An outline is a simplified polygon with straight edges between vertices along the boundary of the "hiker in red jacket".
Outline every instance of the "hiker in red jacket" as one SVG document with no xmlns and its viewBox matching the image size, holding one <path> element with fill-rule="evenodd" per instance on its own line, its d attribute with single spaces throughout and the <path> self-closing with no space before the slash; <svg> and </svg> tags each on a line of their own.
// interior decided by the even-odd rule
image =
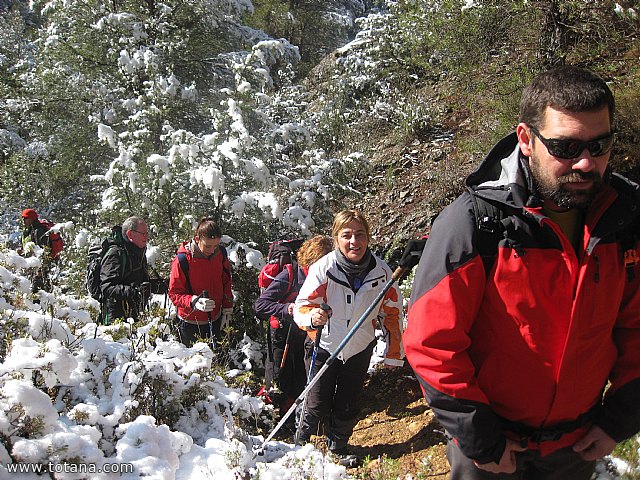
<svg viewBox="0 0 640 480">
<path fill-rule="evenodd" d="M 639 234 L 640 197 L 638 185 L 610 171 L 609 161 L 614 140 L 614 98 L 605 81 L 581 67 L 561 66 L 539 75 L 523 92 L 517 130 L 498 143 L 467 181 L 468 191 L 446 208 L 434 223 L 416 273 L 404 336 L 406 355 L 415 372 L 429 404 L 450 438 L 447 448 L 452 480 L 535 478 L 539 480 L 589 480 L 598 458 L 610 454 L 616 443 L 634 435 L 640 428 L 640 301 Z M 486 259 L 480 242 L 486 236 L 475 217 L 479 196 L 505 212 L 501 220 L 481 224 L 496 231 L 494 255 Z"/>
<path fill-rule="evenodd" d="M 201 219 L 196 228 L 193 240 L 181 244 L 172 263 L 169 286 L 169 297 L 177 309 L 178 330 L 182 343 L 188 346 L 193 345 L 198 338 L 209 339 L 219 339 L 223 330 L 230 324 L 233 308 L 232 282 L 230 265 L 225 247 L 220 244 L 222 234 L 220 228 L 213 219 L 208 217 Z"/>
<path fill-rule="evenodd" d="M 24 226 L 22 234 L 22 245 L 17 253 L 29 255 L 34 254 L 30 247 L 34 244 L 45 249 L 45 255 L 41 256 L 42 266 L 35 271 L 31 277 L 32 285 L 32 291 L 36 292 L 41 289 L 47 291 L 51 291 L 51 283 L 49 277 L 52 264 L 58 261 L 58 257 L 59 253 L 62 248 L 62 240 L 59 234 L 50 232 L 51 224 L 44 220 L 39 219 L 38 213 L 33 208 L 28 208 L 23 210 L 21 215 Z"/>
<path fill-rule="evenodd" d="M 22 236 L 23 252 L 25 248 L 26 243 L 30 241 L 41 247 L 46 247 L 51 248 L 50 239 L 48 234 L 49 228 L 40 221 L 37 213 L 34 209 L 28 208 L 23 210 L 21 215 L 24 226 Z"/>
</svg>

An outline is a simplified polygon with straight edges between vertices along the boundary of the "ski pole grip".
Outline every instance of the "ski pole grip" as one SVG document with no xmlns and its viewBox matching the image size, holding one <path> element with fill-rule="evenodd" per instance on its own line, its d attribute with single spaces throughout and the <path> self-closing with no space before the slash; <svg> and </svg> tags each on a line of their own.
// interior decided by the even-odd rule
<svg viewBox="0 0 640 480">
<path fill-rule="evenodd" d="M 196 296 L 196 297 L 192 299 L 190 303 L 192 311 L 192 313 L 195 308 L 195 305 L 198 301 L 199 299 L 204 298 L 208 298 L 208 292 L 209 291 L 205 290 L 200 294 Z"/>
<path fill-rule="evenodd" d="M 322 334 L 322 331 L 324 327 L 324 325 L 323 325 L 316 327 L 316 335 L 314 341 L 314 347 L 317 349 L 319 346 Z"/>
<path fill-rule="evenodd" d="M 319 346 L 320 341 L 324 325 L 323 325 L 316 327 L 316 335 L 314 344 L 316 348 Z M 330 318 L 332 314 L 332 310 L 331 308 L 328 304 L 324 303 L 323 302 L 320 306 L 321 309 L 327 312 L 327 313 Z"/>
</svg>

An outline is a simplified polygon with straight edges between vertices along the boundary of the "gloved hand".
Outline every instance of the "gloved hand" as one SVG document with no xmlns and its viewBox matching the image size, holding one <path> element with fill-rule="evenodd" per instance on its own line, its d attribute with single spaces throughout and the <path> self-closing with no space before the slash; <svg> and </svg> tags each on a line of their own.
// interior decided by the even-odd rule
<svg viewBox="0 0 640 480">
<path fill-rule="evenodd" d="M 223 330 L 229 326 L 232 317 L 233 309 L 232 307 L 225 307 L 227 308 L 222 308 L 221 323 L 220 327 L 222 331 Z"/>
<path fill-rule="evenodd" d="M 140 299 L 141 303 L 145 305 L 147 304 L 149 300 L 151 295 L 150 282 L 142 282 L 136 285 L 136 287 L 140 294 Z"/>
<path fill-rule="evenodd" d="M 282 327 L 278 318 L 274 316 L 271 316 L 269 320 L 270 324 L 270 327 L 273 329 L 277 329 Z"/>
<path fill-rule="evenodd" d="M 137 305 L 141 303 L 142 297 L 139 287 L 133 284 L 125 287 L 125 297 L 132 302 Z"/>
<path fill-rule="evenodd" d="M 423 238 L 421 239 L 413 239 L 408 241 L 406 247 L 404 251 L 401 259 L 399 263 L 401 267 L 404 267 L 410 270 L 419 263 L 422 253 L 426 244 L 427 238 Z"/>
<path fill-rule="evenodd" d="M 205 298 L 200 298 L 194 295 L 191 302 L 193 309 L 205 312 L 211 312 L 215 307 L 215 301 L 211 299 Z"/>
</svg>

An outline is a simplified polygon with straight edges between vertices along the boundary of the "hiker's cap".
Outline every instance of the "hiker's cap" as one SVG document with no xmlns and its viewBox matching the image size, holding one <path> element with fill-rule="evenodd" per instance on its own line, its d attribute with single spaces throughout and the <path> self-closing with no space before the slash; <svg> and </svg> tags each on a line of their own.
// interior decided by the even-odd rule
<svg viewBox="0 0 640 480">
<path fill-rule="evenodd" d="M 28 208 L 29 209 L 24 209 L 22 212 L 22 218 L 26 218 L 28 219 L 35 220 L 39 217 L 37 213 L 34 209 Z"/>
</svg>

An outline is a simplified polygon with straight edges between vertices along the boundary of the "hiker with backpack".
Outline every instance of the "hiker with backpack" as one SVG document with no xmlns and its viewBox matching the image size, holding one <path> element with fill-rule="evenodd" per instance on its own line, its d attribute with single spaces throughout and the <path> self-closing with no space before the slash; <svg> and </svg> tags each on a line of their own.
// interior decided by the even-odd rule
<svg viewBox="0 0 640 480">
<path fill-rule="evenodd" d="M 436 218 L 415 276 L 404 340 L 407 355 L 432 410 L 449 437 L 447 451 L 452 480 L 535 478 L 541 480 L 589 480 L 594 472 L 595 460 L 611 453 L 616 443 L 634 435 L 640 428 L 640 248 L 639 241 L 640 191 L 638 185 L 611 171 L 609 162 L 614 141 L 615 98 L 604 80 L 587 70 L 563 65 L 538 75 L 523 93 L 517 130 L 500 141 L 466 182 L 469 189 Z M 495 231 L 493 256 L 483 255 L 481 243 L 491 228 Z M 495 205 L 495 214 L 474 215 L 478 203 Z"/>
<path fill-rule="evenodd" d="M 201 219 L 196 227 L 193 239 L 182 243 L 179 247 L 177 253 L 172 262 L 169 286 L 169 297 L 177 309 L 177 324 L 180 341 L 187 346 L 192 346 L 198 338 L 216 340 L 221 339 L 221 332 L 230 325 L 233 311 L 232 279 L 230 265 L 225 247 L 220 244 L 222 233 L 220 228 L 212 218 L 206 217 Z"/>
<path fill-rule="evenodd" d="M 295 302 L 294 321 L 309 334 L 305 342 L 305 360 L 310 378 L 327 363 L 328 367 L 320 380 L 309 390 L 295 438 L 297 444 L 309 443 L 311 435 L 318 435 L 322 423 L 328 448 L 343 464 L 353 466 L 357 461 L 348 448 L 348 442 L 360 411 L 359 401 L 376 341 L 375 330 L 378 321 L 387 343 L 384 361 L 385 365 L 397 367 L 404 365 L 401 341 L 402 327 L 402 297 L 398 287 L 389 283 L 392 277 L 392 270 L 369 249 L 370 233 L 369 225 L 364 215 L 354 210 L 345 210 L 335 215 L 332 230 L 334 250 L 313 264 Z M 336 362 L 329 364 L 328 360 L 351 330 L 388 284 L 388 289 L 378 306 L 371 311 L 347 344 L 343 345 Z"/>
<path fill-rule="evenodd" d="M 286 265 L 293 264 L 297 251 L 304 242 L 304 239 L 288 239 L 286 240 L 279 240 L 271 242 L 267 258 L 267 262 L 261 269 L 258 275 L 258 284 L 261 294 L 271 284 L 277 275 L 282 272 Z"/>
<path fill-rule="evenodd" d="M 57 263 L 59 260 L 59 255 L 63 247 L 63 241 L 61 235 L 57 232 L 52 231 L 51 228 L 54 224 L 44 219 L 40 219 L 37 212 L 34 209 L 28 208 L 23 210 L 21 215 L 24 226 L 22 234 L 22 246 L 17 253 L 30 255 L 30 245 L 34 244 L 45 249 L 45 253 L 42 258 L 42 266 L 34 272 L 32 279 L 32 291 L 36 292 L 40 289 L 51 291 L 49 276 L 52 263 Z"/>
<path fill-rule="evenodd" d="M 101 322 L 105 325 L 112 324 L 117 318 L 124 319 L 131 318 L 137 321 L 149 301 L 150 295 L 150 283 L 146 253 L 146 248 L 149 235 L 149 230 L 145 221 L 139 217 L 133 216 L 126 219 L 121 226 L 113 227 L 111 237 L 100 244 L 99 276 L 100 300 L 102 305 Z"/>
<path fill-rule="evenodd" d="M 293 252 L 288 252 L 289 263 L 283 264 L 281 273 L 277 274 L 255 302 L 255 311 L 258 318 L 269 321 L 268 330 L 268 353 L 265 367 L 268 385 L 274 380 L 283 394 L 277 402 L 281 416 L 285 413 L 305 387 L 307 376 L 304 360 L 304 345 L 306 334 L 293 320 L 294 303 L 299 290 L 306 278 L 310 266 L 333 249 L 332 238 L 324 236 L 317 235 L 303 242 L 295 254 L 295 260 L 293 260 Z"/>
</svg>

